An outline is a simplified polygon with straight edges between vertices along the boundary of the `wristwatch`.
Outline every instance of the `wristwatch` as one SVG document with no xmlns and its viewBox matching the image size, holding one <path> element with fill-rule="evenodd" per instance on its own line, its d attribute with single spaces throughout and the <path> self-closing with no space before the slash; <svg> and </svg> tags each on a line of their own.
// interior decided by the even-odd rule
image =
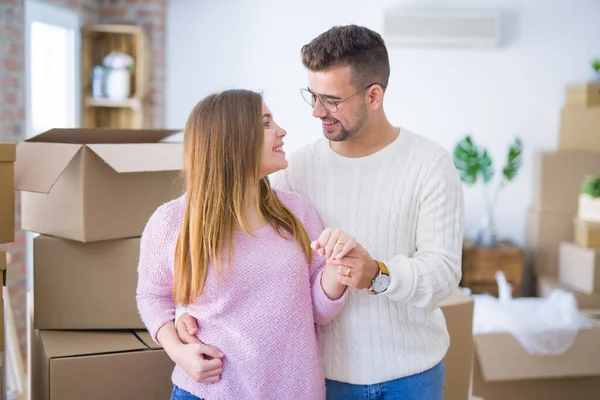
<svg viewBox="0 0 600 400">
<path fill-rule="evenodd" d="M 376 260 L 375 261 L 378 265 L 379 269 L 378 273 L 372 281 L 372 285 L 368 290 L 369 293 L 375 295 L 380 294 L 386 291 L 390 283 L 389 271 L 384 263 L 380 261 Z"/>
</svg>

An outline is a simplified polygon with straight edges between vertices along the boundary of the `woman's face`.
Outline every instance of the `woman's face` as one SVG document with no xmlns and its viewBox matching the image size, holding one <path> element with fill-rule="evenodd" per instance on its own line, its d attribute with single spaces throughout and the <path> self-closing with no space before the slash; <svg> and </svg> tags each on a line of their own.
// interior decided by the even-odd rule
<svg viewBox="0 0 600 400">
<path fill-rule="evenodd" d="M 261 179 L 266 176 L 273 173 L 286 168 L 288 165 L 283 148 L 283 137 L 285 137 L 287 133 L 284 129 L 277 125 L 274 120 L 270 110 L 263 101 L 262 108 L 262 118 L 264 130 L 264 139 L 262 151 L 259 164 L 259 176 Z"/>
</svg>

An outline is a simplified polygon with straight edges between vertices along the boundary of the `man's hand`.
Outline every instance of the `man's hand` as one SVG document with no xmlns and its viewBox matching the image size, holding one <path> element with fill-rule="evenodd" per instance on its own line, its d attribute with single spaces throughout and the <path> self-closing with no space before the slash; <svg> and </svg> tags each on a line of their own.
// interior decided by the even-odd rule
<svg viewBox="0 0 600 400">
<path fill-rule="evenodd" d="M 204 384 L 210 384 L 218 381 L 222 372 L 222 360 L 223 354 L 219 351 L 213 348 L 200 343 L 182 345 L 176 349 L 178 351 L 174 355 L 174 361 L 196 382 Z"/>
<path fill-rule="evenodd" d="M 338 265 L 338 279 L 340 283 L 358 289 L 367 289 L 372 285 L 372 281 L 378 273 L 379 269 L 378 265 L 370 255 L 358 242 L 355 249 L 349 251 L 346 256 L 340 259 L 328 260 L 328 264 L 333 264 Z"/>
<path fill-rule="evenodd" d="M 201 343 L 199 339 L 195 336 L 198 330 L 197 320 L 188 313 L 184 313 L 177 321 L 176 328 L 177 333 L 181 341 L 185 344 L 190 344 Z"/>
</svg>

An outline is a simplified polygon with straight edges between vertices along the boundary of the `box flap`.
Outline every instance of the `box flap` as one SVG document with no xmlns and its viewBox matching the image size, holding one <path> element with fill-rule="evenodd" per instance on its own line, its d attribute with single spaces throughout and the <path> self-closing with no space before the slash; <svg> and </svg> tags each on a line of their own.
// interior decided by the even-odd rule
<svg viewBox="0 0 600 400">
<path fill-rule="evenodd" d="M 476 356 L 481 367 L 483 377 L 486 382 L 571 377 L 591 376 L 600 375 L 600 328 L 597 324 L 592 328 L 580 330 L 573 346 L 563 354 L 556 356 L 535 356 L 528 354 L 512 335 L 506 333 L 478 334 L 474 335 L 475 349 Z"/>
<path fill-rule="evenodd" d="M 15 161 L 16 153 L 16 144 L 12 143 L 0 143 L 0 162 L 13 162 Z"/>
<path fill-rule="evenodd" d="M 148 331 L 144 330 L 136 330 L 134 332 L 141 342 L 142 341 L 148 348 L 153 349 L 162 349 L 162 346 L 156 344 L 152 339 Z"/>
<path fill-rule="evenodd" d="M 455 290 L 453 294 L 448 298 L 441 303 L 440 304 L 440 308 L 444 307 L 448 307 L 465 304 L 469 303 L 473 303 L 474 301 L 472 297 L 468 295 L 460 289 Z"/>
<path fill-rule="evenodd" d="M 141 143 L 137 144 L 91 144 L 87 146 L 118 173 L 161 171 L 179 171 L 183 169 L 183 151 L 182 144 L 172 143 Z"/>
<path fill-rule="evenodd" d="M 179 132 L 179 130 L 123 129 L 96 128 L 77 128 L 73 129 L 53 129 L 37 135 L 27 140 L 29 142 L 61 143 L 82 144 L 115 143 L 155 143 L 175 133 Z"/>
<path fill-rule="evenodd" d="M 49 149 L 46 144 L 38 143 L 22 143 L 17 144 L 17 159 L 15 165 L 15 190 L 43 193 L 48 193 L 54 184 L 80 149 L 81 145 L 56 143 Z"/>
<path fill-rule="evenodd" d="M 41 339 L 48 358 L 67 357 L 110 353 L 117 352 L 143 350 L 147 348 L 132 332 L 115 332 L 69 331 L 40 331 Z"/>
</svg>

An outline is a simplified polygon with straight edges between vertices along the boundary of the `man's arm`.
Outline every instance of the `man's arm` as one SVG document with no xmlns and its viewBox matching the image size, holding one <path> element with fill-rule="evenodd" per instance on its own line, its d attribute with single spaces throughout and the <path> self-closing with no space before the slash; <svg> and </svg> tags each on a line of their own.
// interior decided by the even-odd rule
<svg viewBox="0 0 600 400">
<path fill-rule="evenodd" d="M 398 254 L 382 262 L 389 268 L 390 284 L 383 294 L 396 301 L 408 303 L 423 308 L 437 305 L 452 294 L 461 279 L 461 263 L 464 217 L 464 201 L 462 187 L 449 154 L 445 153 L 432 167 L 426 177 L 419 198 L 416 234 L 416 251 L 412 257 Z M 359 245 L 344 257 L 334 262 L 341 266 L 338 277 L 340 282 L 359 289 L 368 288 L 378 271 L 378 265 L 366 249 Z M 350 277 L 345 276 L 343 265 L 351 268 Z"/>
</svg>

